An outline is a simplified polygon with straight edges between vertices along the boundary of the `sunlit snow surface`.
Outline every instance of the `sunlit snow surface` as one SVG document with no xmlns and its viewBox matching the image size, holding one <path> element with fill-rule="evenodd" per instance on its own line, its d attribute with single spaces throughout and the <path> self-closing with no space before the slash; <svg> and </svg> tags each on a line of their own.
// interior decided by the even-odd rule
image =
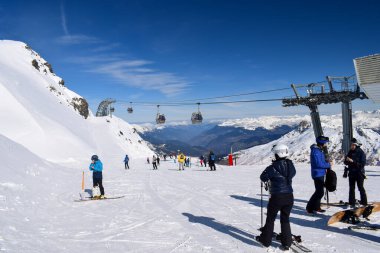
<svg viewBox="0 0 380 253">
<path fill-rule="evenodd" d="M 0 180 L 0 249 L 6 252 L 267 252 L 252 239 L 258 232 L 261 222 L 260 209 L 260 188 L 259 175 L 265 167 L 257 166 L 217 167 L 217 171 L 211 172 L 195 164 L 184 171 L 177 171 L 177 165 L 172 161 L 163 161 L 156 172 L 142 159 L 131 159 L 131 170 L 124 170 L 123 164 L 104 160 L 104 185 L 107 196 L 126 195 L 123 199 L 99 201 L 73 202 L 80 194 L 82 167 L 65 168 L 44 162 L 25 149 L 1 137 L 1 154 L 12 148 L 12 154 L 5 157 L 2 162 L 2 176 Z M 305 211 L 305 205 L 314 188 L 308 165 L 296 166 L 297 174 L 294 180 L 295 202 L 291 216 L 292 233 L 302 235 L 303 244 L 315 252 L 377 252 L 380 248 L 379 232 L 348 231 L 346 224 L 340 224 L 336 227 L 326 227 L 329 216 L 342 209 L 335 207 L 330 207 L 325 214 L 314 217 L 308 216 Z M 369 167 L 365 184 L 370 201 L 378 200 L 380 167 Z M 330 195 L 330 201 L 347 200 L 348 188 L 348 180 L 340 178 L 343 168 L 336 168 L 339 179 L 337 192 Z M 85 196 L 91 187 L 91 173 L 85 172 Z M 371 223 L 380 223 L 380 214 L 372 215 Z M 273 243 L 271 251 L 280 252 L 278 243 Z M 268 197 L 265 192 L 263 205 L 266 206 Z M 279 231 L 279 221 L 276 221 L 276 231 Z"/>
</svg>

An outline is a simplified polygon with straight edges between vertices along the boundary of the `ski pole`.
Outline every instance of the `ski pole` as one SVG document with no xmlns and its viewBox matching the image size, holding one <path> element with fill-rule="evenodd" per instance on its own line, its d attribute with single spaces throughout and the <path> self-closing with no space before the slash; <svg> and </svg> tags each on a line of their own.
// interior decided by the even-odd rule
<svg viewBox="0 0 380 253">
<path fill-rule="evenodd" d="M 261 228 L 263 228 L 263 183 L 261 180 Z"/>
</svg>

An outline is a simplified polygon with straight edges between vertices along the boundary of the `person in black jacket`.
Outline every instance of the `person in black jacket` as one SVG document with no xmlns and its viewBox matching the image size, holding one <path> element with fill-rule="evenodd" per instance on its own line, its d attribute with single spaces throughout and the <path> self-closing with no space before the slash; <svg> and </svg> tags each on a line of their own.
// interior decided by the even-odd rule
<svg viewBox="0 0 380 253">
<path fill-rule="evenodd" d="M 215 171 L 216 169 L 215 163 L 216 159 L 216 157 L 214 153 L 212 152 L 214 151 L 210 151 L 208 158 L 208 160 L 209 166 L 211 171 Z"/>
<path fill-rule="evenodd" d="M 364 168 L 366 163 L 366 156 L 362 149 L 360 148 L 361 144 L 354 138 L 352 138 L 351 143 L 351 149 L 347 155 L 344 162 L 347 166 L 345 170 L 344 177 L 349 177 L 349 204 L 354 207 L 355 205 L 355 183 L 357 184 L 360 194 L 361 199 L 360 203 L 363 205 L 367 205 L 367 197 L 366 192 L 364 188 L 365 170 Z"/>
<path fill-rule="evenodd" d="M 272 150 L 275 155 L 275 161 L 263 171 L 260 177 L 261 181 L 265 182 L 269 182 L 269 189 L 271 196 L 267 208 L 267 216 L 265 225 L 261 230 L 262 232 L 260 236 L 256 237 L 257 240 L 266 247 L 269 247 L 272 241 L 274 226 L 274 222 L 276 218 L 278 211 L 280 211 L 281 235 L 281 244 L 285 250 L 289 249 L 292 242 L 292 237 L 289 219 L 290 214 L 294 201 L 292 183 L 292 179 L 296 174 L 296 170 L 291 160 L 287 159 L 289 155 L 288 146 L 281 144 L 273 146 Z"/>
</svg>

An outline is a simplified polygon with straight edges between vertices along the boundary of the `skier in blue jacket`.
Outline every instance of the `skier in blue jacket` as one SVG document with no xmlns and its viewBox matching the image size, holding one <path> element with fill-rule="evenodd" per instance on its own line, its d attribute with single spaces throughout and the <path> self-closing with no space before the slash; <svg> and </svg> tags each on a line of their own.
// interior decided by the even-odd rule
<svg viewBox="0 0 380 253">
<path fill-rule="evenodd" d="M 321 209 L 320 204 L 322 198 L 324 194 L 324 178 L 326 174 L 327 169 L 331 169 L 331 165 L 329 161 L 327 161 L 324 150 L 327 146 L 328 141 L 329 143 L 329 138 L 324 136 L 319 136 L 316 140 L 317 144 L 313 144 L 311 147 L 310 159 L 311 167 L 311 174 L 313 181 L 314 179 L 315 191 L 311 197 L 307 204 L 306 209 L 308 213 L 320 212 L 324 212 L 326 211 Z"/>
<path fill-rule="evenodd" d="M 94 172 L 93 173 L 93 187 L 99 187 L 100 191 L 100 196 L 91 196 L 94 198 L 104 198 L 104 188 L 102 184 L 102 173 L 103 167 L 102 163 L 99 159 L 97 155 L 93 155 L 91 158 L 92 161 L 89 167 L 90 171 Z"/>
</svg>

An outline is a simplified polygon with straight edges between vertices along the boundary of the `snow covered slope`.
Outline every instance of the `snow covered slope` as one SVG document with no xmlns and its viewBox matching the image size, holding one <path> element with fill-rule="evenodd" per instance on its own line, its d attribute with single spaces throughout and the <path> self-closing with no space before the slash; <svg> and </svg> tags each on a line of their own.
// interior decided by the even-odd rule
<svg viewBox="0 0 380 253">
<path fill-rule="evenodd" d="M 310 117 L 306 117 L 306 119 L 298 122 L 299 126 L 298 129 L 292 131 L 279 139 L 269 143 L 238 152 L 239 158 L 239 163 L 244 164 L 266 164 L 273 159 L 273 155 L 270 150 L 276 143 L 282 143 L 289 146 L 291 153 L 290 158 L 299 163 L 309 163 L 310 147 L 315 141 L 314 133 L 310 121 Z M 357 111 L 353 115 L 353 136 L 359 140 L 362 144 L 362 148 L 367 155 L 367 162 L 370 166 L 379 164 L 380 152 L 380 111 L 366 112 Z M 341 164 L 343 160 L 341 148 L 342 138 L 342 124 L 341 115 L 334 115 L 330 116 L 322 116 L 321 118 L 324 134 L 330 138 L 329 151 L 334 158 L 336 163 Z M 303 119 L 298 117 L 298 120 Z M 248 127 L 253 127 L 248 124 Z"/>
<path fill-rule="evenodd" d="M 125 153 L 129 153 L 132 156 L 145 156 L 153 153 L 150 149 L 129 124 L 116 117 L 110 119 L 93 117 L 91 112 L 89 112 L 86 100 L 77 94 L 65 87 L 62 79 L 53 73 L 51 65 L 25 44 L 21 42 L 1 40 L 0 45 L 0 92 L 1 96 L 0 105 L 0 116 L 1 120 L 0 129 L 1 134 L 16 142 L 21 144 L 39 156 L 47 160 L 59 163 L 68 163 L 73 165 L 86 164 L 91 154 L 97 153 L 102 157 L 107 156 L 122 160 Z"/>
<path fill-rule="evenodd" d="M 195 165 L 180 172 L 172 161 L 163 161 L 157 170 L 152 170 L 143 159 L 132 159 L 131 170 L 125 171 L 120 164 L 107 162 L 107 168 L 104 172 L 104 185 L 107 196 L 126 196 L 117 200 L 74 202 L 79 196 L 81 173 L 45 162 L 21 146 L 0 135 L 0 154 L 8 154 L 2 157 L 2 176 L 0 180 L 0 251 L 37 253 L 42 252 L 90 252 L 94 253 L 109 252 L 153 253 L 170 252 L 174 253 L 187 252 L 223 253 L 266 252 L 253 238 L 259 234 L 260 220 L 260 185 L 259 176 L 264 166 L 237 166 L 231 167 L 217 166 L 215 173 Z M 302 236 L 304 245 L 316 253 L 335 252 L 378 252 L 380 245 L 378 231 L 349 231 L 346 223 L 331 227 L 326 225 L 330 215 L 343 209 L 336 207 L 329 208 L 325 214 L 312 217 L 306 214 L 305 206 L 314 189 L 308 166 L 296 165 L 297 174 L 293 182 L 295 201 L 291 216 L 292 233 Z M 379 167 L 371 167 L 365 184 L 370 202 L 376 199 L 380 188 L 376 178 L 380 175 Z M 338 191 L 330 196 L 331 201 L 347 200 L 348 181 L 338 178 Z M 91 174 L 86 172 L 85 184 L 86 192 L 91 188 Z M 270 251 L 280 253 L 279 242 L 273 242 Z M 380 221 L 380 214 L 371 215 L 370 223 L 375 224 Z M 264 197 L 264 218 L 268 197 L 265 192 Z M 275 231 L 280 232 L 280 222 L 276 220 Z M 337 167 L 337 173 L 342 174 L 342 167 Z"/>
</svg>

